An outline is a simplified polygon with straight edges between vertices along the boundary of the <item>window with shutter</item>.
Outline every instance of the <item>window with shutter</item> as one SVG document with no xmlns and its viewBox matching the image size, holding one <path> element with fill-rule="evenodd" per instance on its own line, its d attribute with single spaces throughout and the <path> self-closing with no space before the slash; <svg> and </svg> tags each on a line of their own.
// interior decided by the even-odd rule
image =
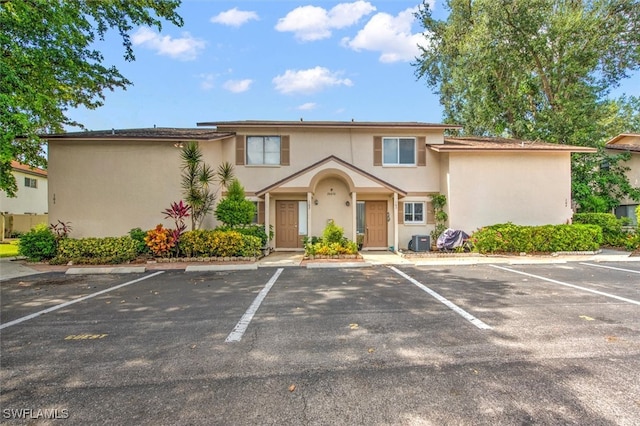
<svg viewBox="0 0 640 426">
<path fill-rule="evenodd" d="M 374 136 L 374 148 L 373 152 L 374 162 L 374 166 L 382 166 L 382 137 L 378 136 Z"/>
<path fill-rule="evenodd" d="M 282 136 L 281 137 L 281 151 L 280 164 L 284 166 L 289 166 L 290 164 L 290 139 L 289 135 L 284 135 Z"/>
<path fill-rule="evenodd" d="M 426 166 L 426 137 L 422 136 L 423 137 L 417 137 L 417 166 Z"/>
<path fill-rule="evenodd" d="M 237 135 L 236 138 L 236 165 L 244 165 L 245 163 L 245 149 L 246 137 L 243 135 Z"/>
</svg>

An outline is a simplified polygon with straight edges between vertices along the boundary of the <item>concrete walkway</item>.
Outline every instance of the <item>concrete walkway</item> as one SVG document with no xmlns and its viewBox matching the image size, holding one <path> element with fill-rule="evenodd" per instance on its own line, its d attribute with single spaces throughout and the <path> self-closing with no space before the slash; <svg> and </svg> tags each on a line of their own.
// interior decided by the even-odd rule
<svg viewBox="0 0 640 426">
<path fill-rule="evenodd" d="M 493 255 L 487 256 L 468 253 L 428 253 L 403 255 L 387 251 L 361 251 L 362 259 L 346 259 L 304 260 L 302 251 L 288 252 L 275 251 L 253 263 L 206 263 L 198 262 L 198 264 L 182 262 L 140 265 L 68 267 L 63 265 L 53 266 L 42 264 L 30 265 L 24 261 L 11 258 L 0 258 L 0 281 L 47 272 L 57 272 L 93 274 L 100 273 L 141 273 L 151 269 L 181 269 L 187 271 L 210 271 L 254 269 L 262 267 L 297 267 L 301 266 L 309 268 L 351 268 L 384 265 L 408 265 L 421 266 L 495 264 L 554 264 L 572 262 L 640 262 L 640 256 L 632 256 L 627 252 L 611 250 L 603 250 L 596 253 L 566 253 L 550 255 L 531 255 L 513 256 Z"/>
</svg>

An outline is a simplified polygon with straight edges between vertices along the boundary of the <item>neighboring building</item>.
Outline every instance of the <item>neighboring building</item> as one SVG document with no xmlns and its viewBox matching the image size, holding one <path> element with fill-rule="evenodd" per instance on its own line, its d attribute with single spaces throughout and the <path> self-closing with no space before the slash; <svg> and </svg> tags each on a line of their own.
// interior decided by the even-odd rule
<svg viewBox="0 0 640 426">
<path fill-rule="evenodd" d="M 224 161 L 231 162 L 248 198 L 256 202 L 259 208 L 258 221 L 272 226 L 275 234 L 270 246 L 276 249 L 301 249 L 303 236 L 319 236 L 329 220 L 333 219 L 351 240 L 363 233 L 365 249 L 406 248 L 413 235 L 427 235 L 435 228 L 430 196 L 440 193 L 446 195 L 449 226 L 470 233 L 482 226 L 504 222 L 532 225 L 567 223 L 571 218 L 571 152 L 596 152 L 592 148 L 488 138 L 445 138 L 444 131 L 460 126 L 411 122 L 232 121 L 213 123 L 198 123 L 198 129 L 177 129 L 161 128 L 81 132 L 48 136 L 50 181 L 49 202 L 51 220 L 71 221 L 74 236 L 98 236 L 121 235 L 136 227 L 150 229 L 160 222 L 170 227 L 173 222 L 164 219 L 161 211 L 182 197 L 180 186 L 180 144 L 193 140 L 198 141 L 206 162 L 215 168 Z M 210 227 L 217 225 L 211 216 L 203 226 Z"/>
<path fill-rule="evenodd" d="M 640 134 L 621 134 L 608 141 L 605 145 L 606 149 L 616 152 L 626 152 L 630 153 L 631 157 L 624 165 L 630 169 L 627 173 L 628 181 L 633 187 L 640 188 Z M 630 223 L 635 226 L 638 226 L 635 210 L 640 202 L 627 198 L 620 201 L 620 206 L 615 209 L 615 213 L 618 218 L 625 217 L 630 218 Z"/>
<path fill-rule="evenodd" d="M 47 171 L 42 169 L 32 167 L 13 161 L 11 165 L 18 189 L 16 197 L 8 197 L 4 191 L 0 191 L 0 211 L 2 218 L 3 238 L 17 232 L 27 232 L 30 228 L 39 223 L 47 223 L 48 201 L 48 190 Z"/>
</svg>

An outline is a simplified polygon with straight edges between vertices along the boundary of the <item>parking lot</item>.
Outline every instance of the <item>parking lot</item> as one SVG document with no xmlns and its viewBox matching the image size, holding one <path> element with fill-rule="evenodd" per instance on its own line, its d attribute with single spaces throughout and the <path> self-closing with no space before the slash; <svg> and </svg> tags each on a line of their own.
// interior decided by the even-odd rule
<svg viewBox="0 0 640 426">
<path fill-rule="evenodd" d="M 295 267 L 219 272 L 156 271 L 124 275 L 69 275 L 48 273 L 1 282 L 1 325 L 0 422 L 54 424 L 294 424 L 309 425 L 350 424 L 428 425 L 529 424 L 631 425 L 640 423 L 640 262 L 611 263 L 571 262 L 565 264 L 442 266 L 375 266 L 362 268 L 310 269 Z"/>
</svg>

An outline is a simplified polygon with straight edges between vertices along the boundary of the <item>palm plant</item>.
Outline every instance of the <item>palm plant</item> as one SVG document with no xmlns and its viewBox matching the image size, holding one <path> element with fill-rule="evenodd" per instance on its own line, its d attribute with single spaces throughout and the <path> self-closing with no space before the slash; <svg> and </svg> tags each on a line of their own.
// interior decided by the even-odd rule
<svg viewBox="0 0 640 426">
<path fill-rule="evenodd" d="M 181 153 L 182 166 L 181 185 L 185 201 L 191 207 L 191 230 L 198 229 L 206 215 L 210 213 L 217 197 L 217 193 L 220 188 L 214 190 L 212 187 L 216 181 L 222 186 L 227 186 L 234 178 L 233 166 L 227 162 L 221 163 L 216 173 L 212 167 L 203 161 L 203 155 L 196 141 L 192 141 L 183 146 Z"/>
</svg>

